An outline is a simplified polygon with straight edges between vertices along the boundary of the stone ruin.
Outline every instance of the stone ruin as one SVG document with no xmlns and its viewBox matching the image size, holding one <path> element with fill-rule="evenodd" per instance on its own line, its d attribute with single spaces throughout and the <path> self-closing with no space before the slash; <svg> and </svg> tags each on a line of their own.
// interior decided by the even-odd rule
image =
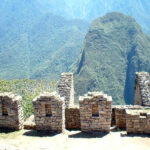
<svg viewBox="0 0 150 150">
<path fill-rule="evenodd" d="M 31 122 L 27 124 L 23 124 L 22 97 L 18 96 L 11 93 L 6 93 L 0 94 L 0 128 L 8 128 L 12 129 L 19 130 L 23 128 L 23 126 L 28 129 L 45 130 L 63 132 L 64 129 L 81 129 L 81 131 L 90 132 L 96 131 L 101 132 L 109 132 L 111 125 L 115 125 L 118 128 L 125 128 L 127 131 L 127 133 L 150 133 L 150 75 L 144 71 L 140 73 L 136 73 L 135 86 L 135 90 L 134 105 L 112 105 L 112 98 L 101 92 L 90 92 L 83 96 L 79 98 L 79 106 L 74 106 L 74 96 L 73 73 L 62 73 L 60 82 L 58 86 L 60 97 L 56 92 L 50 93 L 44 93 L 40 95 L 33 100 L 34 116 L 31 116 L 30 120 Z"/>
<path fill-rule="evenodd" d="M 72 130 L 75 129 L 77 130 L 78 128 L 80 130 L 81 129 L 80 116 L 79 106 L 73 106 L 69 108 L 66 108 L 65 111 L 65 121 L 66 129 Z"/>
<path fill-rule="evenodd" d="M 44 93 L 40 95 L 34 99 L 33 100 L 34 115 L 35 119 L 36 129 L 39 130 L 45 130 L 61 132 L 65 129 L 65 105 L 64 98 L 61 97 L 55 92 L 51 93 Z"/>
<path fill-rule="evenodd" d="M 84 95 L 84 96 L 79 98 L 80 112 L 81 130 L 87 132 L 95 131 L 108 132 L 110 131 L 111 123 L 111 119 L 112 107 L 111 109 L 112 103 L 112 99 L 111 97 L 106 95 L 101 92 L 89 92 L 88 94 Z"/>
<path fill-rule="evenodd" d="M 23 118 L 22 101 L 22 97 L 17 95 L 15 95 L 11 93 L 0 93 L 0 128 L 6 128 L 10 129 L 19 130 L 23 129 Z"/>
<path fill-rule="evenodd" d="M 126 128 L 126 110 L 138 110 L 143 109 L 143 107 L 138 105 L 113 105 L 112 108 L 114 114 L 112 116 L 112 120 L 115 120 L 115 123 L 112 124 L 115 125 L 117 128 L 124 129 Z"/>
<path fill-rule="evenodd" d="M 138 72 L 140 73 L 136 73 L 135 82 L 135 88 L 134 101 L 134 105 L 136 105 L 149 106 L 150 108 L 150 74 L 146 72 Z"/>
<path fill-rule="evenodd" d="M 60 82 L 58 86 L 59 94 L 60 96 L 65 98 L 65 107 L 68 108 L 74 105 L 74 84 L 73 77 L 73 73 L 62 73 L 61 76 Z"/>
<path fill-rule="evenodd" d="M 150 109 L 147 110 L 145 107 L 144 109 L 138 110 L 126 110 L 126 129 L 127 133 L 150 133 Z"/>
</svg>

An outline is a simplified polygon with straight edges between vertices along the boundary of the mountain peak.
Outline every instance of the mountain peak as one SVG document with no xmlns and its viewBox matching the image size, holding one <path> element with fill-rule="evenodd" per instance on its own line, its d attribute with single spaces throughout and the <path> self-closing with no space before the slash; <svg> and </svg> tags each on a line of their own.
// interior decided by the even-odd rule
<svg viewBox="0 0 150 150">
<path fill-rule="evenodd" d="M 75 85 L 76 91 L 79 96 L 89 91 L 94 91 L 101 90 L 108 94 L 113 96 L 114 102 L 116 104 L 120 104 L 124 103 L 124 99 L 127 104 L 131 104 L 133 99 L 134 75 L 136 71 L 140 71 L 142 70 L 150 72 L 150 67 L 147 67 L 146 62 L 150 63 L 149 59 L 150 55 L 150 38 L 142 32 L 141 28 L 132 17 L 116 12 L 112 12 L 114 13 L 109 13 L 104 16 L 97 19 L 92 22 L 90 29 L 86 36 L 85 42 L 82 53 L 80 57 L 76 72 Z"/>
</svg>

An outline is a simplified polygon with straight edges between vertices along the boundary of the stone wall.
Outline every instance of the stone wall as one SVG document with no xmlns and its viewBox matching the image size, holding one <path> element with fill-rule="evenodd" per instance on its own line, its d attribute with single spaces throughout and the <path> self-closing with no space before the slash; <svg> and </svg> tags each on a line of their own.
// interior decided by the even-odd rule
<svg viewBox="0 0 150 150">
<path fill-rule="evenodd" d="M 115 107 L 116 109 L 115 105 L 112 105 L 112 109 L 111 122 L 111 126 L 112 126 L 116 125 L 116 121 L 115 112 Z"/>
<path fill-rule="evenodd" d="M 127 108 L 126 113 L 126 127 L 127 133 L 150 133 L 150 109 L 148 110 L 145 109 L 141 110 L 128 110 Z"/>
<path fill-rule="evenodd" d="M 62 132 L 65 128 L 65 105 L 64 98 L 61 97 L 55 92 L 51 93 L 44 93 L 40 95 L 33 100 L 33 104 L 35 119 L 36 129 L 39 130 L 46 130 Z"/>
<path fill-rule="evenodd" d="M 126 128 L 126 113 L 125 112 L 126 106 L 116 106 L 115 111 L 115 115 L 116 127 L 119 128 Z"/>
<path fill-rule="evenodd" d="M 85 96 L 79 98 L 80 109 L 80 113 L 81 129 L 83 131 L 89 132 L 90 131 L 95 131 L 108 132 L 110 131 L 111 123 L 111 119 L 112 107 L 111 109 L 112 103 L 112 98 L 101 92 L 89 92 L 88 94 L 84 95 Z"/>
<path fill-rule="evenodd" d="M 65 98 L 65 104 L 66 108 L 67 108 L 71 107 L 74 103 L 74 84 L 73 77 L 73 73 L 62 73 L 61 76 L 60 82 L 58 86 L 58 88 L 60 96 Z"/>
<path fill-rule="evenodd" d="M 66 123 L 65 121 L 66 129 L 72 130 L 73 129 L 81 129 L 80 119 L 80 115 L 79 106 L 74 106 L 70 108 L 66 108 L 65 111 L 65 119 Z"/>
<path fill-rule="evenodd" d="M 23 116 L 22 101 L 22 97 L 14 94 L 12 93 L 0 93 L 0 127 L 2 128 L 6 128 L 18 130 L 23 129 Z"/>
<path fill-rule="evenodd" d="M 113 106 L 114 108 L 115 113 L 115 117 L 116 127 L 121 129 L 126 128 L 126 109 L 137 110 L 143 108 L 141 106 L 135 105 L 119 105 L 117 106 Z"/>
<path fill-rule="evenodd" d="M 137 105 L 150 106 L 150 74 L 146 72 L 138 72 L 140 73 L 136 73 L 135 82 L 135 87 L 134 100 L 134 104 Z"/>
</svg>

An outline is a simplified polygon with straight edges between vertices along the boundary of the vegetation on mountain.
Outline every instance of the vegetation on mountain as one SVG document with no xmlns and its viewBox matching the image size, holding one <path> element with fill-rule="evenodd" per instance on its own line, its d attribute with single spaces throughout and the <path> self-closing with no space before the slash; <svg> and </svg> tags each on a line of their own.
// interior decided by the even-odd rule
<svg viewBox="0 0 150 150">
<path fill-rule="evenodd" d="M 33 98 L 34 98 L 40 94 L 44 92 L 51 92 L 56 90 L 56 81 L 52 81 L 40 80 L 39 81 L 35 80 L 23 79 L 21 80 L 10 80 L 12 81 L 4 80 L 0 80 L 0 93 L 7 92 L 13 92 L 15 94 L 21 95 L 23 99 L 23 106 L 24 118 L 27 119 L 32 113 L 33 115 L 33 111 L 32 102 Z"/>
<path fill-rule="evenodd" d="M 41 78 L 55 79 L 59 76 L 61 72 L 69 71 L 74 65 L 80 53 L 84 37 L 88 29 L 88 24 L 85 20 L 67 20 L 64 18 L 47 12 L 43 12 L 40 7 L 36 1 L 22 0 L 23 1 L 17 0 L 12 1 L 8 0 L 3 0 L 2 6 L 0 4 L 0 15 L 1 13 L 0 22 L 0 58 L 1 56 L 0 65 L 0 71 L 1 69 L 0 79 L 6 79 Z"/>
<path fill-rule="evenodd" d="M 29 78 L 33 79 L 40 78 L 56 79 L 61 72 L 72 71 L 76 63 L 76 61 L 81 50 L 84 38 L 87 32 L 89 24 L 85 20 L 91 21 L 91 20 L 103 15 L 108 12 L 115 11 L 119 11 L 130 15 L 134 17 L 143 28 L 145 32 L 150 33 L 149 27 L 150 21 L 149 12 L 150 14 L 150 3 L 145 0 L 127 0 L 123 1 L 117 0 L 112 0 L 108 1 L 104 0 L 88 0 L 84 1 L 74 0 L 42 0 L 2 0 L 0 7 L 0 58 L 0 71 L 1 69 L 0 79 L 6 78 L 7 79 L 15 79 Z"/>
<path fill-rule="evenodd" d="M 89 91 L 101 90 L 113 97 L 113 104 L 130 104 L 133 102 L 134 84 L 135 71 L 146 71 L 150 72 L 150 66 L 147 64 L 150 64 L 150 37 L 143 33 L 140 26 L 136 22 L 133 18 L 123 14 L 113 12 L 115 13 L 109 13 L 106 15 L 93 21 L 91 25 L 88 33 L 86 36 L 85 43 L 76 69 L 75 78 L 75 89 L 77 95 L 82 95 Z"/>
<path fill-rule="evenodd" d="M 91 26 L 86 38 L 82 52 L 81 51 L 86 32 L 87 33 L 89 24 L 86 20 L 90 21 L 108 12 L 115 11 L 119 11 L 134 17 L 144 30 L 145 32 L 150 34 L 150 30 L 149 26 L 150 22 L 150 3 L 145 0 L 126 0 L 122 1 L 118 0 L 112 0 L 108 1 L 104 0 L 88 0 L 84 1 L 74 0 L 24 0 L 2 0 L 0 7 L 0 72 L 0 79 L 22 79 L 26 78 L 31 79 L 41 79 L 45 78 L 50 80 L 57 79 L 61 72 L 73 71 L 76 65 L 78 56 L 81 52 L 80 58 L 76 70 L 76 87 L 77 95 L 82 94 L 90 90 L 103 90 L 114 97 L 114 103 L 119 104 L 124 103 L 124 98 L 126 103 L 132 103 L 133 94 L 134 76 L 135 71 L 150 71 L 148 63 L 149 63 L 149 37 L 143 33 L 140 27 L 133 18 L 119 13 L 111 13 L 94 21 Z"/>
</svg>

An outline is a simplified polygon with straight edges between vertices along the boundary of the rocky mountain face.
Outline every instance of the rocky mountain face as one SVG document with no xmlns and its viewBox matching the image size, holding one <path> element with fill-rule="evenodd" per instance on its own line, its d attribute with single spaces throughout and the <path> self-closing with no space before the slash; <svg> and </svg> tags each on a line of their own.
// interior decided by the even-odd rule
<svg viewBox="0 0 150 150">
<path fill-rule="evenodd" d="M 150 37 L 143 33 L 140 26 L 136 22 L 133 18 L 123 14 L 119 13 L 108 13 L 108 14 L 93 21 L 90 27 L 89 31 L 86 36 L 85 41 L 82 52 L 79 59 L 75 74 L 75 89 L 77 95 L 82 95 L 88 91 L 92 91 L 101 90 L 110 95 L 112 95 L 114 104 L 122 104 L 124 103 L 129 104 L 133 103 L 134 81 L 136 71 L 146 71 L 150 72 L 150 66 L 147 64 L 150 64 Z"/>
</svg>

